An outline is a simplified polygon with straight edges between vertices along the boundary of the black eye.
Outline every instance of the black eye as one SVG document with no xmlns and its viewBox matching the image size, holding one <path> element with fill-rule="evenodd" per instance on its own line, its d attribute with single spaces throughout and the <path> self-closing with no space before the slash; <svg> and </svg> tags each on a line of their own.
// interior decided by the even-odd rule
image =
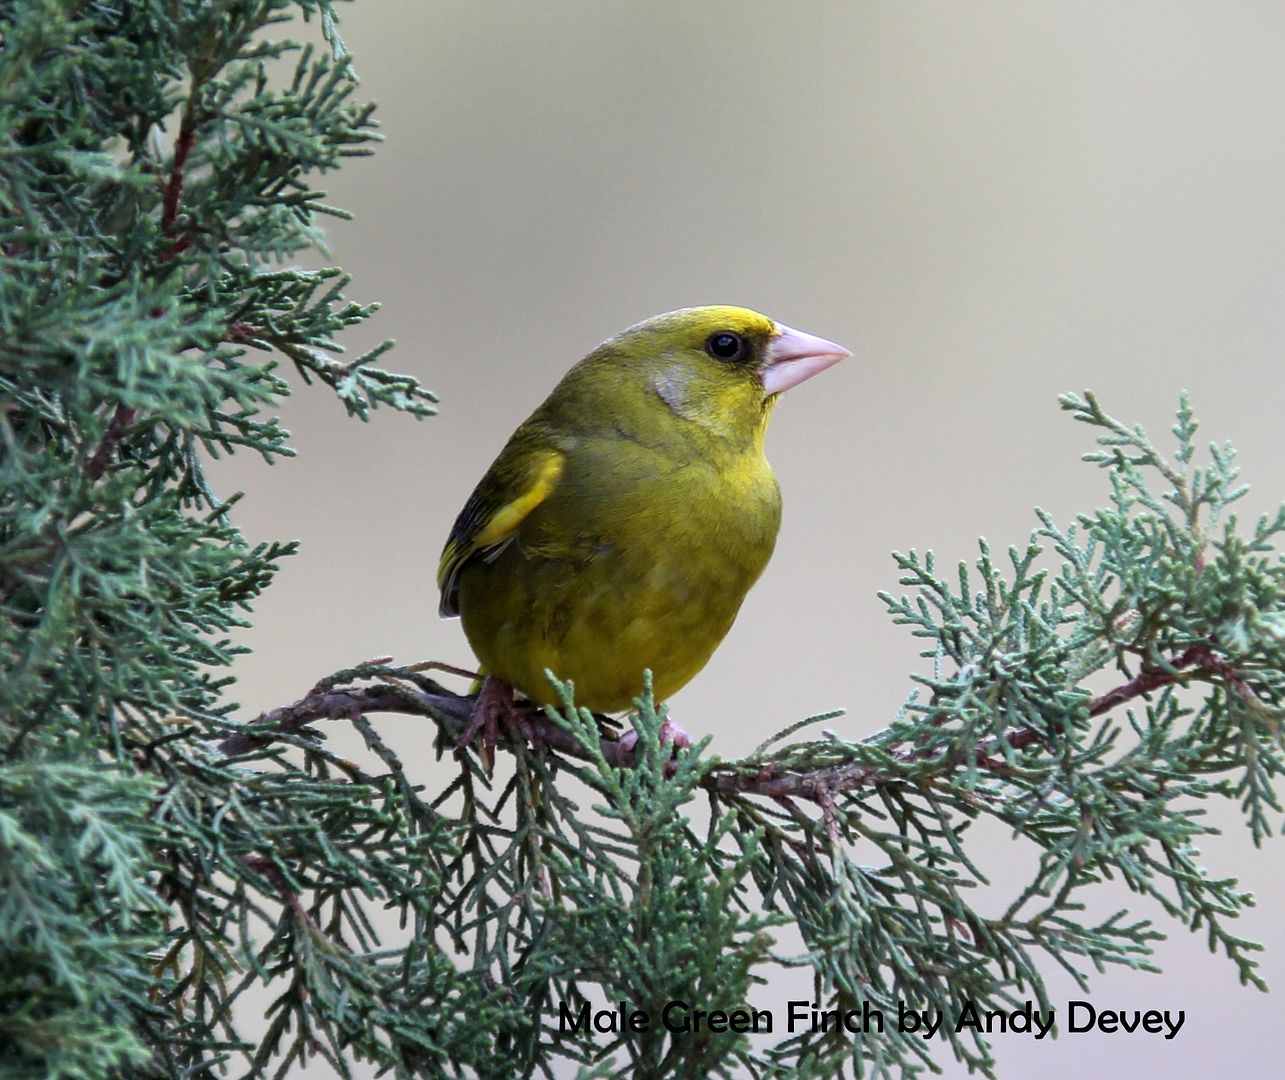
<svg viewBox="0 0 1285 1080">
<path fill-rule="evenodd" d="M 720 331 L 711 335 L 706 342 L 706 350 L 712 357 L 722 360 L 732 360 L 741 356 L 745 348 L 744 340 L 737 334 L 729 331 Z"/>
</svg>

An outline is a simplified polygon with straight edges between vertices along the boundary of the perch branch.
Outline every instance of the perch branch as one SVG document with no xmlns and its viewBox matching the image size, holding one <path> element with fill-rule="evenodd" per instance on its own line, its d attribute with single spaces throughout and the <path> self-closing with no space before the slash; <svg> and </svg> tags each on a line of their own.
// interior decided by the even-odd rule
<svg viewBox="0 0 1285 1080">
<path fill-rule="evenodd" d="M 418 680 L 433 689 L 414 688 L 401 681 L 368 687 L 332 687 L 323 683 L 297 702 L 261 714 L 254 722 L 226 738 L 218 749 L 231 756 L 253 752 L 271 743 L 277 733 L 296 733 L 313 722 L 383 712 L 427 716 L 441 725 L 448 740 L 454 742 L 467 724 L 473 708 L 473 697 L 452 693 L 426 680 Z M 782 769 L 771 763 L 753 773 L 734 765 L 715 766 L 701 779 L 702 787 L 720 794 L 745 794 L 777 799 L 801 798 L 819 805 L 829 822 L 836 795 L 880 780 L 880 767 L 860 762 L 814 770 Z M 1214 654 L 1208 645 L 1193 645 L 1163 667 L 1146 668 L 1134 678 L 1091 700 L 1088 715 L 1095 718 L 1122 704 L 1193 676 L 1192 667 L 1219 677 L 1241 696 L 1254 696 L 1232 665 Z M 980 767 L 1000 771 L 1007 765 L 997 753 L 1002 743 L 1017 751 L 1047 736 L 1030 728 L 1013 728 L 942 764 L 950 769 L 971 760 Z M 583 760 L 588 756 L 574 735 L 536 711 L 526 718 L 533 741 L 564 755 Z M 604 734 L 598 745 L 604 759 L 615 767 L 631 767 L 634 761 L 634 746 Z M 908 748 L 892 752 L 896 760 L 913 761 L 919 752 Z"/>
</svg>

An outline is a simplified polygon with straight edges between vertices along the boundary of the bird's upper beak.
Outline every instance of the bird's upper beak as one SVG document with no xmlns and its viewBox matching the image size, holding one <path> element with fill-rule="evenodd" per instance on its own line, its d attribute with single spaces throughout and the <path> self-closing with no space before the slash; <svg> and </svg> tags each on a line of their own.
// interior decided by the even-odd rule
<svg viewBox="0 0 1285 1080">
<path fill-rule="evenodd" d="M 851 355 L 850 351 L 833 342 L 781 324 L 777 324 L 778 332 L 770 341 L 767 348 L 767 363 L 760 373 L 764 389 L 768 395 L 775 395 L 785 391 Z"/>
</svg>

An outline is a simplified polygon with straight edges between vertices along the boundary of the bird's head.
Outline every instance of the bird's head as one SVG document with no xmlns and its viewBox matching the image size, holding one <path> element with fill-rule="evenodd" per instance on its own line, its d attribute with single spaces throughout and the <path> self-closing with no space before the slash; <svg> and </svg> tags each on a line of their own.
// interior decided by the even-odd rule
<svg viewBox="0 0 1285 1080">
<path fill-rule="evenodd" d="M 614 369 L 625 383 L 660 403 L 675 415 L 724 437 L 761 437 L 766 418 L 780 394 L 852 354 L 848 350 L 828 340 L 788 327 L 750 309 L 722 305 L 687 308 L 659 315 L 632 326 L 602 345 L 588 360 Z"/>
</svg>

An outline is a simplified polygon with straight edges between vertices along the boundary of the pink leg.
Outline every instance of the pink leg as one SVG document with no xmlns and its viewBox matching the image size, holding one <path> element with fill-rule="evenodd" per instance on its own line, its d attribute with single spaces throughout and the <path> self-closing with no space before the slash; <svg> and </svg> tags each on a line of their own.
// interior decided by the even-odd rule
<svg viewBox="0 0 1285 1080">
<path fill-rule="evenodd" d="M 666 716 L 659 731 L 659 742 L 662 748 L 667 744 L 671 744 L 674 749 L 689 748 L 692 744 L 691 737 L 685 730 Z M 632 754 L 636 747 L 639 738 L 637 730 L 631 730 L 623 735 L 619 741 L 619 748 L 623 753 Z"/>
<path fill-rule="evenodd" d="M 473 743 L 482 732 L 482 755 L 484 764 L 489 771 L 494 760 L 494 751 L 498 741 L 499 724 L 513 715 L 513 689 L 508 683 L 488 674 L 484 679 L 472 710 L 468 724 L 456 744 L 457 753 Z"/>
<path fill-rule="evenodd" d="M 481 759 L 488 772 L 492 769 L 501 722 L 513 735 L 540 747 L 531 725 L 523 711 L 515 706 L 513 686 L 497 677 L 488 675 L 484 680 L 476 699 L 467 725 L 456 744 L 457 753 L 475 742 L 480 731 L 482 735 Z"/>
<path fill-rule="evenodd" d="M 689 734 L 680 726 L 674 722 L 666 715 L 659 732 L 659 741 L 662 747 L 667 743 L 672 743 L 674 749 L 689 748 L 692 744 L 692 740 Z"/>
</svg>

